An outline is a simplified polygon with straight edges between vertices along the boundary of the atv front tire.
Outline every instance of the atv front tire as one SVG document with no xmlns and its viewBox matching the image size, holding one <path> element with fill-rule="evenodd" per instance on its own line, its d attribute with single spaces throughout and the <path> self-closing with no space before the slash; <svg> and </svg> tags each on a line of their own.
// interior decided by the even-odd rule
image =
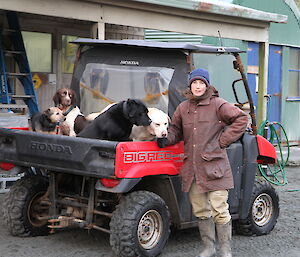
<svg viewBox="0 0 300 257">
<path fill-rule="evenodd" d="M 264 180 L 256 179 L 253 190 L 251 200 L 251 205 L 250 210 L 248 216 L 246 220 L 238 220 L 236 223 L 236 232 L 239 234 L 250 236 L 255 234 L 256 236 L 268 234 L 272 231 L 277 222 L 279 214 L 279 199 L 278 195 L 275 190 L 270 183 Z"/>
<path fill-rule="evenodd" d="M 152 192 L 144 191 L 136 191 L 126 196 L 115 209 L 110 224 L 110 243 L 113 250 L 117 256 L 124 257 L 134 257 L 138 256 L 153 257 L 161 253 L 166 243 L 170 233 L 170 215 L 167 207 L 162 198 Z"/>
<path fill-rule="evenodd" d="M 47 220 L 42 218 L 48 215 L 49 206 L 42 205 L 39 200 L 44 195 L 47 190 L 48 186 L 48 179 L 43 176 L 30 176 L 28 177 L 24 177 L 19 180 L 12 185 L 9 192 L 7 192 L 4 198 L 4 208 L 3 213 L 4 219 L 10 233 L 15 236 L 30 236 L 47 235 L 49 231 L 47 224 Z"/>
</svg>

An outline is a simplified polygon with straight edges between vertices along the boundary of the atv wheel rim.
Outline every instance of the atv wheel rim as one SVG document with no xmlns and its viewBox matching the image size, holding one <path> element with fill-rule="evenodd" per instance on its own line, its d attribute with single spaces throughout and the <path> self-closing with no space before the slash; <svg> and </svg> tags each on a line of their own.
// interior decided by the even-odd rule
<svg viewBox="0 0 300 257">
<path fill-rule="evenodd" d="M 148 210 L 142 217 L 138 225 L 138 239 L 141 246 L 145 249 L 152 249 L 159 241 L 161 237 L 163 230 L 163 224 L 161 215 L 156 211 L 154 210 Z"/>
<path fill-rule="evenodd" d="M 252 212 L 253 219 L 256 225 L 261 227 L 262 226 L 266 225 L 271 219 L 273 214 L 273 204 L 272 199 L 268 194 L 264 193 L 258 196 L 253 203 Z"/>
<path fill-rule="evenodd" d="M 40 203 L 41 199 L 41 198 L 44 194 L 44 192 L 41 192 L 34 196 L 29 204 L 28 209 L 28 218 L 33 227 L 39 227 L 43 226 L 47 224 L 47 219 L 44 219 L 42 218 L 48 215 L 49 206 L 44 206 Z"/>
</svg>

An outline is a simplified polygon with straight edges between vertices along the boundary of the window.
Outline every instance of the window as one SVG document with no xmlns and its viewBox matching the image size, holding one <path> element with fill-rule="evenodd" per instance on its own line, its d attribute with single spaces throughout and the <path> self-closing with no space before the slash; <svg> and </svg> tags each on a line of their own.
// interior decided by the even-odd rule
<svg viewBox="0 0 300 257">
<path fill-rule="evenodd" d="M 300 82 L 299 78 L 300 74 L 300 49 L 294 48 L 290 48 L 289 67 L 289 84 L 288 97 L 300 97 Z"/>
<path fill-rule="evenodd" d="M 62 37 L 62 72 L 65 73 L 73 73 L 75 57 L 76 55 L 77 45 L 69 43 L 69 42 L 74 40 L 78 37 L 74 36 L 70 36 L 64 35 Z"/>
<path fill-rule="evenodd" d="M 147 107 L 156 107 L 166 112 L 168 111 L 168 87 L 173 76 L 174 70 L 169 68 L 161 67 L 144 67 L 115 65 L 111 65 L 95 63 L 88 63 L 80 79 L 81 94 L 81 99 L 80 108 L 83 113 L 87 114 L 92 112 L 96 112 L 102 109 L 110 103 L 117 102 L 129 98 L 135 98 L 140 99 L 147 103 Z"/>
<path fill-rule="evenodd" d="M 28 59 L 30 66 L 31 71 L 34 72 L 51 72 L 52 68 L 51 67 L 51 58 L 52 48 L 51 41 L 52 43 L 52 38 L 51 34 L 44 33 L 30 32 L 24 32 L 23 30 L 22 34 Z"/>
</svg>

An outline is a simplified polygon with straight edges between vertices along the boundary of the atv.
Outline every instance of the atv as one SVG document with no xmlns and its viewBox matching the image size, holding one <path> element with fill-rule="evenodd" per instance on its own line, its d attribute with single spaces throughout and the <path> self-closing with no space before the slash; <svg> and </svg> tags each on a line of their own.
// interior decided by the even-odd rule
<svg viewBox="0 0 300 257">
<path fill-rule="evenodd" d="M 110 234 L 110 244 L 115 254 L 120 257 L 149 256 L 158 256 L 162 251 L 170 234 L 170 228 L 185 229 L 197 226 L 197 220 L 192 211 L 187 194 L 182 192 L 179 171 L 183 163 L 183 142 L 160 149 L 155 142 L 119 142 L 34 133 L 29 131 L 0 128 L 0 161 L 17 165 L 24 175 L 11 187 L 4 200 L 4 218 L 11 234 L 17 236 L 32 236 L 47 235 L 61 229 L 76 227 L 99 230 Z M 229 146 L 227 150 L 234 178 L 234 187 L 229 193 L 229 203 L 234 227 L 237 233 L 247 235 L 264 235 L 270 233 L 276 224 L 279 213 L 279 201 L 277 193 L 271 185 L 257 176 L 258 164 L 275 163 L 276 153 L 274 147 L 263 137 L 256 135 L 256 126 L 254 108 L 240 56 L 241 50 L 237 48 L 212 46 L 182 43 L 169 43 L 145 41 L 78 39 L 72 43 L 79 45 L 71 87 L 79 97 L 81 111 L 86 114 L 101 110 L 110 103 L 130 98 L 142 99 L 148 107 L 157 107 L 172 116 L 177 105 L 184 100 L 182 93 L 186 86 L 188 73 L 193 67 L 193 56 L 230 57 L 234 68 L 240 76 L 232 84 L 236 100 L 241 106 L 245 103 L 238 96 L 244 91 L 250 108 L 250 126 L 241 138 Z"/>
</svg>

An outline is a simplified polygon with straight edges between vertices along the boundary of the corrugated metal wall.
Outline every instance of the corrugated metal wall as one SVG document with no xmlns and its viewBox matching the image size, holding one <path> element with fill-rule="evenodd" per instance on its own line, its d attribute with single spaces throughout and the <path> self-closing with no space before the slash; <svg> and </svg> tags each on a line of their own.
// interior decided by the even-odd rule
<svg viewBox="0 0 300 257">
<path fill-rule="evenodd" d="M 174 32 L 170 32 L 158 30 L 155 30 L 145 29 L 145 39 L 148 40 L 160 41 L 167 42 L 186 42 L 201 43 L 202 41 L 202 36 L 199 35 L 185 34 Z"/>
</svg>

